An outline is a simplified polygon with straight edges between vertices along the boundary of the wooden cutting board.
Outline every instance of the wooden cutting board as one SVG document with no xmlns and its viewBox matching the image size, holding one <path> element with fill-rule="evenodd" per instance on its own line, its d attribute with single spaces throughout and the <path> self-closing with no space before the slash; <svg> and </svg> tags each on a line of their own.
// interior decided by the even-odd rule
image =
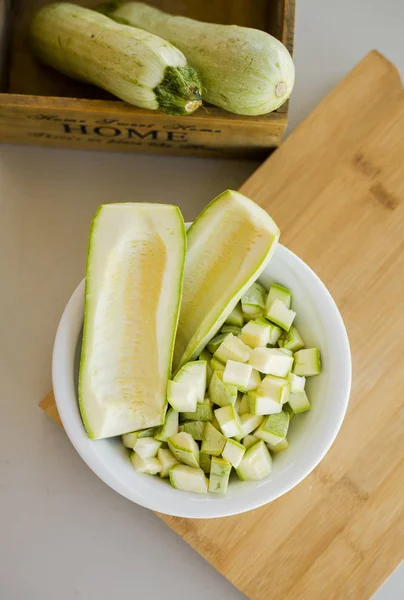
<svg viewBox="0 0 404 600">
<path fill-rule="evenodd" d="M 292 491 L 267 506 L 243 515 L 215 520 L 190 520 L 158 515 L 163 520 L 251 600 L 367 600 L 403 558 L 404 552 L 404 212 L 404 92 L 398 73 L 392 65 L 377 52 L 372 52 L 353 70 L 242 187 L 242 191 L 267 209 L 281 228 L 283 242 L 307 262 L 328 286 L 343 314 L 352 347 L 354 378 L 349 410 L 340 434 L 326 457 L 310 476 Z M 57 418 L 53 396 L 49 395 L 41 404 L 51 417 Z"/>
</svg>

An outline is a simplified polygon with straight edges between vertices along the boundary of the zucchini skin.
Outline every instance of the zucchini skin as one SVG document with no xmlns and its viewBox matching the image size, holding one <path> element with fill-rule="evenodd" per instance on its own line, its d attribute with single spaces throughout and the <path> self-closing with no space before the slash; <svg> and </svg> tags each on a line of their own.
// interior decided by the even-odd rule
<svg viewBox="0 0 404 600">
<path fill-rule="evenodd" d="M 70 77 L 91 83 L 108 91 L 128 103 L 150 110 L 160 110 L 168 114 L 189 114 L 201 105 L 201 85 L 196 71 L 188 66 L 185 56 L 173 45 L 153 34 L 115 22 L 101 13 L 67 3 L 55 3 L 44 7 L 37 12 L 31 24 L 30 33 L 31 45 L 36 56 L 45 63 Z"/>
</svg>

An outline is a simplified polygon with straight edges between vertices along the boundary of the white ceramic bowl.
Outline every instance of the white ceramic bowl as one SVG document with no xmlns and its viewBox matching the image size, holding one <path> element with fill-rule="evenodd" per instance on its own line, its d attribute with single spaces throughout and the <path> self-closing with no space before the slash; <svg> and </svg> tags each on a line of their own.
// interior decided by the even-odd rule
<svg viewBox="0 0 404 600">
<path fill-rule="evenodd" d="M 297 312 L 296 323 L 308 347 L 317 345 L 321 350 L 323 369 L 321 376 L 308 378 L 306 388 L 312 404 L 312 410 L 293 419 L 288 435 L 289 448 L 275 457 L 272 474 L 260 482 L 240 482 L 235 475 L 225 496 L 191 494 L 173 489 L 168 482 L 157 477 L 136 473 L 130 463 L 127 452 L 119 439 L 91 441 L 84 431 L 77 403 L 77 381 L 84 303 L 84 279 L 79 285 L 66 306 L 57 331 L 53 355 L 53 384 L 58 410 L 66 432 L 76 450 L 91 469 L 109 486 L 127 498 L 149 509 L 176 516 L 192 518 L 207 518 L 227 516 L 251 510 L 267 503 L 286 493 L 300 482 L 317 466 L 332 444 L 341 426 L 348 404 L 351 380 L 351 360 L 348 338 L 340 313 L 326 287 L 306 264 L 282 245 L 278 245 L 276 252 L 260 279 L 266 285 L 273 281 L 283 284 L 293 292 L 293 307 Z"/>
</svg>

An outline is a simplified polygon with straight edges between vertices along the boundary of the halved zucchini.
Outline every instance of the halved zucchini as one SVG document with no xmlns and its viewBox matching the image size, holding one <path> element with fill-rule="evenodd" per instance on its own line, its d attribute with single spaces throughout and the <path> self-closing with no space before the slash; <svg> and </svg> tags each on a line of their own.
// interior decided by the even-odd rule
<svg viewBox="0 0 404 600">
<path fill-rule="evenodd" d="M 174 366 L 176 370 L 190 360 L 196 358 L 207 343 L 221 326 L 233 310 L 244 293 L 258 277 L 265 267 L 274 253 L 279 236 L 279 229 L 269 215 L 251 200 L 237 192 L 229 190 L 220 195 L 209 204 L 194 222 L 188 231 L 187 238 L 188 244 L 184 280 L 184 289 L 174 355 Z"/>
<path fill-rule="evenodd" d="M 165 416 L 167 383 L 170 375 L 174 341 L 180 303 L 186 240 L 183 219 L 179 209 L 173 205 L 128 203 L 101 205 L 93 218 L 90 234 L 87 261 L 84 326 L 79 383 L 79 405 L 86 432 L 91 439 L 107 438 L 162 424 Z"/>
</svg>

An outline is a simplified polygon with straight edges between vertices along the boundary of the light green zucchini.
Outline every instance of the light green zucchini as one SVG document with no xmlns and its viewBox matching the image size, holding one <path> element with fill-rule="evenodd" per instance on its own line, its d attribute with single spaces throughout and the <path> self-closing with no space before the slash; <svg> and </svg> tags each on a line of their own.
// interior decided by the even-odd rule
<svg viewBox="0 0 404 600">
<path fill-rule="evenodd" d="M 165 40 L 144 30 L 120 24 L 99 13 L 68 3 L 54 3 L 41 8 L 36 14 L 32 22 L 30 32 L 31 44 L 35 53 L 39 59 L 61 72 L 76 79 L 92 83 L 110 92 L 122 100 L 140 107 L 152 110 L 160 110 L 168 114 L 189 114 L 201 105 L 201 85 L 195 70 L 189 66 L 182 52 Z"/>
</svg>

